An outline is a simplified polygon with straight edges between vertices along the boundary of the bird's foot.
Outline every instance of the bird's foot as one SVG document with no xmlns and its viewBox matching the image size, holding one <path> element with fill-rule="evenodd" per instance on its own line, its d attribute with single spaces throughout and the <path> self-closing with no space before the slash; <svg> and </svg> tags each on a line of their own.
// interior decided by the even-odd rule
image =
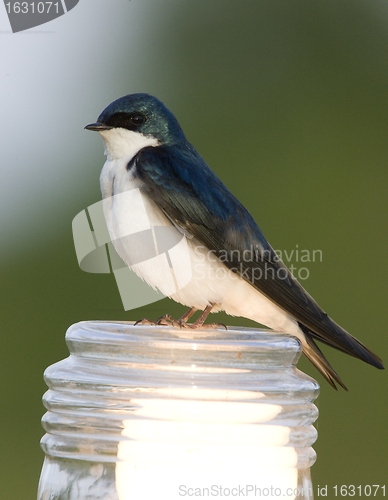
<svg viewBox="0 0 388 500">
<path fill-rule="evenodd" d="M 180 318 L 179 323 L 181 324 L 181 328 L 200 329 L 216 329 L 222 327 L 227 331 L 227 327 L 222 323 L 218 323 L 204 324 L 204 322 L 214 305 L 215 304 L 209 304 L 205 309 L 197 320 L 193 324 L 189 324 L 185 321 L 196 311 L 189 310 L 188 313 Z"/>
<path fill-rule="evenodd" d="M 198 310 L 193 307 L 186 312 L 179 320 L 175 320 L 171 315 L 167 314 L 158 318 L 155 322 L 148 319 L 143 319 L 136 322 L 135 326 L 139 324 L 147 325 L 160 326 L 164 326 L 184 328 L 191 329 L 210 329 L 225 328 L 227 331 L 227 327 L 222 323 L 218 323 L 204 324 L 204 320 L 205 321 L 213 306 L 214 305 L 208 305 L 202 313 L 200 317 L 195 322 L 191 324 L 187 323 L 187 320 Z"/>
<path fill-rule="evenodd" d="M 146 318 L 135 322 L 134 326 L 139 325 L 165 326 L 172 327 L 177 327 L 187 329 L 213 329 L 224 328 L 226 331 L 227 329 L 226 325 L 222 323 L 216 323 L 206 324 L 197 321 L 191 324 L 181 320 L 176 320 L 170 315 L 166 314 L 155 321 L 150 320 Z"/>
<path fill-rule="evenodd" d="M 136 322 L 134 326 L 141 324 L 145 325 L 162 326 L 166 326 L 184 328 L 188 327 L 186 321 L 196 312 L 197 308 L 191 307 L 179 320 L 175 320 L 171 315 L 167 314 L 158 318 L 155 322 L 147 319 L 140 320 Z"/>
<path fill-rule="evenodd" d="M 180 320 L 175 320 L 171 315 L 167 314 L 161 317 L 156 320 L 156 325 L 170 326 L 175 327 L 181 327 L 181 323 Z"/>
</svg>

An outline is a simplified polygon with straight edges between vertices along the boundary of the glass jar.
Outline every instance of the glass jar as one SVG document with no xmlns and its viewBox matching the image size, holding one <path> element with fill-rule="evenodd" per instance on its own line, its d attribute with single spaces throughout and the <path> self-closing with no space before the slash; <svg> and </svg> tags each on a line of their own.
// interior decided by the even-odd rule
<svg viewBox="0 0 388 500">
<path fill-rule="evenodd" d="M 71 356 L 47 368 L 44 378 L 49 388 L 43 399 L 47 411 L 42 420 L 46 435 L 42 438 L 41 445 L 46 455 L 39 485 L 38 500 L 130 500 L 172 499 L 193 496 L 215 496 L 284 498 L 309 500 L 313 498 L 310 468 L 317 456 L 311 446 L 318 436 L 313 424 L 318 414 L 314 401 L 319 391 L 318 383 L 298 370 L 295 365 L 301 354 L 300 341 L 291 336 L 266 330 L 230 327 L 226 330 L 196 330 L 138 325 L 122 322 L 87 322 L 76 323 L 67 330 L 66 340 Z"/>
</svg>

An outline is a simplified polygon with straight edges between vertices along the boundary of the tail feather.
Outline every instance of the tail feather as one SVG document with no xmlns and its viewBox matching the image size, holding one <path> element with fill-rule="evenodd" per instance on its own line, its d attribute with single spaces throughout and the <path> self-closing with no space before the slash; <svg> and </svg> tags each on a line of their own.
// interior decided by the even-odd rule
<svg viewBox="0 0 388 500">
<path fill-rule="evenodd" d="M 308 330 L 304 326 L 303 331 L 305 335 L 306 342 L 303 345 L 303 353 L 309 360 L 318 370 L 330 384 L 334 388 L 337 390 L 336 382 L 337 383 L 348 392 L 347 388 L 344 384 L 337 373 L 335 371 L 330 364 L 313 339 L 311 335 Z"/>
<path fill-rule="evenodd" d="M 334 334 L 329 337 L 323 335 L 319 332 L 314 330 L 307 326 L 303 325 L 310 333 L 314 338 L 343 352 L 359 359 L 379 369 L 384 369 L 383 361 L 363 344 L 336 323 L 329 317 L 325 314 L 322 323 L 325 327 Z M 300 326 L 302 324 L 298 322 Z"/>
</svg>

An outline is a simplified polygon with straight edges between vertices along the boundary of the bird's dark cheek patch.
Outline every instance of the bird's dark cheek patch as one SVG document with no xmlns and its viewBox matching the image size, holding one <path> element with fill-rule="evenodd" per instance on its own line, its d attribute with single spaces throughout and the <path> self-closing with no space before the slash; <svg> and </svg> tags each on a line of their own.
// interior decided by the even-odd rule
<svg viewBox="0 0 388 500">
<path fill-rule="evenodd" d="M 142 124 L 135 124 L 131 119 L 131 115 L 127 113 L 123 112 L 118 112 L 111 116 L 105 123 L 105 124 L 114 128 L 124 128 L 132 131 L 137 130 L 138 126 Z"/>
</svg>

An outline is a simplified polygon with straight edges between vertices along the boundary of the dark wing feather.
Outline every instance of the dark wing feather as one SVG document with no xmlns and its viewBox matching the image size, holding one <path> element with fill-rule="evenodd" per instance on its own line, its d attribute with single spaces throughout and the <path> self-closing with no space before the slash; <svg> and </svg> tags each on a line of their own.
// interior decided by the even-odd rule
<svg viewBox="0 0 388 500">
<path fill-rule="evenodd" d="M 297 281 L 276 254 L 247 210 L 232 194 L 209 168 L 193 147 L 188 143 L 182 146 L 169 146 L 149 147 L 141 150 L 128 165 L 128 169 L 135 167 L 136 174 L 142 181 L 142 189 L 175 224 L 186 232 L 192 235 L 208 248 L 223 258 L 224 264 L 247 281 L 254 287 L 290 314 L 307 329 L 312 336 L 321 341 L 346 353 L 361 359 L 378 368 L 383 368 L 382 361 L 361 343 L 333 321 L 327 315 Z M 241 259 L 245 252 L 253 251 L 253 259 Z"/>
</svg>

